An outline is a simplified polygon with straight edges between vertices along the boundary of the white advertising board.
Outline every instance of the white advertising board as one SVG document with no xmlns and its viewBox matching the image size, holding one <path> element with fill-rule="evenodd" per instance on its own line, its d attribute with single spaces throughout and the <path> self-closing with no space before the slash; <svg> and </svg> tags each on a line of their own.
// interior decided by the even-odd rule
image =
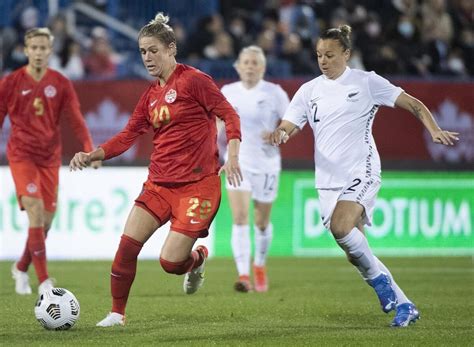
<svg viewBox="0 0 474 347">
<path fill-rule="evenodd" d="M 129 212 L 147 177 L 147 168 L 111 168 L 105 167 L 95 170 L 89 168 L 83 171 L 69 172 L 68 167 L 61 167 L 60 176 L 58 207 L 56 215 L 46 241 L 48 259 L 113 259 Z M 17 259 L 21 254 L 26 243 L 28 223 L 25 211 L 20 211 L 16 200 L 14 184 L 8 167 L 0 167 L 0 260 L 10 260 Z M 169 222 L 158 229 L 143 247 L 139 258 L 158 259 L 162 245 L 169 229 Z M 206 239 L 199 239 L 197 243 L 206 245 L 212 256 L 213 250 L 212 243 L 212 231 Z"/>
</svg>

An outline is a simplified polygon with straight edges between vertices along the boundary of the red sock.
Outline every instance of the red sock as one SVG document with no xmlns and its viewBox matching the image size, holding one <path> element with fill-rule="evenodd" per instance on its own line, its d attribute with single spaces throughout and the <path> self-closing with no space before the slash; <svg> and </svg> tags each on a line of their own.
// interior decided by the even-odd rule
<svg viewBox="0 0 474 347">
<path fill-rule="evenodd" d="M 121 240 L 112 265 L 111 278 L 111 292 L 113 300 L 112 307 L 112 312 L 124 314 L 130 290 L 136 274 L 137 257 L 141 250 L 143 245 L 144 244 L 126 235 L 122 235 Z"/>
<path fill-rule="evenodd" d="M 34 228 L 29 228 L 28 232 L 28 236 L 27 245 L 31 259 L 35 268 L 36 273 L 39 283 L 41 283 L 49 277 L 47 272 L 46 253 L 44 229 L 44 227 L 36 227 Z"/>
<path fill-rule="evenodd" d="M 164 270 L 169 273 L 180 275 L 184 274 L 198 267 L 202 264 L 204 260 L 207 256 L 207 249 L 200 251 L 192 251 L 188 259 L 184 261 L 180 262 L 170 262 L 160 257 L 160 262 Z"/>
<path fill-rule="evenodd" d="M 32 260 L 29 249 L 28 248 L 28 241 L 25 246 L 24 252 L 17 263 L 17 269 L 23 272 L 27 272 L 30 264 L 31 264 Z M 47 233 L 45 233 L 45 241 L 47 237 Z"/>
<path fill-rule="evenodd" d="M 32 259 L 30 255 L 30 252 L 28 248 L 28 242 L 27 242 L 23 253 L 21 257 L 17 263 L 17 269 L 23 272 L 27 272 L 30 264 L 31 264 Z"/>
</svg>

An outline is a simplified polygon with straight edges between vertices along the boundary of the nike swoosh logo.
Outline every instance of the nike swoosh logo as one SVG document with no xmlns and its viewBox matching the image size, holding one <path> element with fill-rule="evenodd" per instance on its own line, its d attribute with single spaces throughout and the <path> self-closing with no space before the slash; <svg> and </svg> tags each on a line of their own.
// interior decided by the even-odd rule
<svg viewBox="0 0 474 347">
<path fill-rule="evenodd" d="M 152 107 L 156 104 L 157 100 L 154 100 L 154 101 L 150 103 L 150 107 Z"/>
<path fill-rule="evenodd" d="M 359 95 L 359 92 L 356 92 L 348 94 L 348 97 L 351 98 L 357 95 L 358 93 Z"/>
<path fill-rule="evenodd" d="M 120 275 L 118 275 L 111 272 L 111 274 L 110 272 L 111 276 L 118 278 L 123 277 Z"/>
<path fill-rule="evenodd" d="M 193 219 L 191 219 L 190 223 L 193 224 L 199 224 L 200 222 L 201 221 L 197 221 Z"/>
<path fill-rule="evenodd" d="M 31 88 L 30 90 L 22 90 L 21 94 L 24 96 L 30 93 L 31 92 Z"/>
<path fill-rule="evenodd" d="M 39 251 L 35 251 L 32 253 L 36 256 L 38 256 L 42 254 L 43 253 L 45 253 L 45 250 L 41 250 Z"/>
</svg>

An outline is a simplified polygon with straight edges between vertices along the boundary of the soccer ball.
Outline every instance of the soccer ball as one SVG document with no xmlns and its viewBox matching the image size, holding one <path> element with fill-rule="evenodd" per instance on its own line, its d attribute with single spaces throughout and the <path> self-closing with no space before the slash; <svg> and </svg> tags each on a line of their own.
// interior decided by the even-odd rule
<svg viewBox="0 0 474 347">
<path fill-rule="evenodd" d="M 66 289 L 60 288 L 53 288 L 40 295 L 34 309 L 36 318 L 45 329 L 52 330 L 66 330 L 72 327 L 78 319 L 80 314 L 80 306 L 78 301 L 72 293 Z"/>
</svg>

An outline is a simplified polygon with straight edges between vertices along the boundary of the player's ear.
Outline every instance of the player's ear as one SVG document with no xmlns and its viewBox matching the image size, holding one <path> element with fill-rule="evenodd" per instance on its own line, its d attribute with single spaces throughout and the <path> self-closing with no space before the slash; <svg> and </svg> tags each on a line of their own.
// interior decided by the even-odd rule
<svg viewBox="0 0 474 347">
<path fill-rule="evenodd" d="M 350 49 L 346 49 L 343 54 L 347 62 L 350 58 L 350 56 L 351 52 Z"/>
<path fill-rule="evenodd" d="M 170 54 L 170 55 L 175 56 L 176 56 L 177 52 L 177 48 L 176 43 L 172 42 L 173 43 L 170 43 L 168 47 Z"/>
</svg>

